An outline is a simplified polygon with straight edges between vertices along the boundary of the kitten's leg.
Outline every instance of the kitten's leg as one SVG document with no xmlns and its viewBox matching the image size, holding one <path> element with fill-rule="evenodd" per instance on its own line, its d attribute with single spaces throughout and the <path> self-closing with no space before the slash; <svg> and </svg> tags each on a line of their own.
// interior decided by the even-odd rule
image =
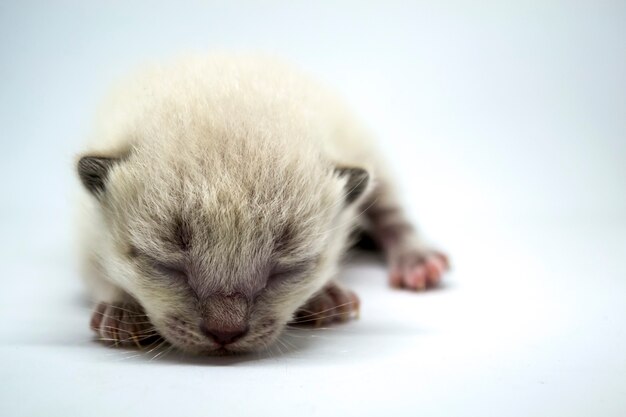
<svg viewBox="0 0 626 417">
<path fill-rule="evenodd" d="M 400 204 L 394 196 L 388 184 L 383 181 L 378 184 L 369 199 L 364 202 L 366 223 L 364 227 L 385 254 L 390 268 L 390 284 L 395 287 L 418 291 L 435 286 L 439 283 L 445 271 L 449 270 L 449 261 L 445 254 L 429 246 L 422 241 L 415 228 L 406 217 Z"/>
<path fill-rule="evenodd" d="M 359 300 L 355 293 L 345 288 L 333 280 L 328 283 L 310 299 L 296 313 L 292 324 L 311 325 L 317 327 L 335 322 L 342 322 L 347 321 L 358 316 L 359 306 Z"/>
<path fill-rule="evenodd" d="M 137 346 L 139 347 L 149 345 L 159 338 L 159 336 L 142 307 L 135 301 L 122 301 L 118 302 L 101 302 L 97 304 L 92 314 L 90 326 L 96 333 L 100 340 L 108 344 L 116 346 Z"/>
<path fill-rule="evenodd" d="M 96 332 L 98 339 L 108 344 L 116 346 L 144 346 L 153 343 L 159 336 L 150 321 L 144 310 L 138 302 L 125 292 L 101 277 L 94 274 L 90 275 L 91 279 L 89 287 L 93 297 L 97 301 L 91 318 L 90 327 Z"/>
<path fill-rule="evenodd" d="M 104 270 L 93 250 L 84 254 L 81 274 L 86 285 L 87 290 L 95 304 L 90 323 L 90 327 L 96 334 L 98 339 L 108 344 L 116 346 L 137 346 L 148 345 L 160 338 L 150 321 L 141 305 L 131 296 L 108 280 Z M 89 244 L 95 240 L 89 240 Z"/>
</svg>

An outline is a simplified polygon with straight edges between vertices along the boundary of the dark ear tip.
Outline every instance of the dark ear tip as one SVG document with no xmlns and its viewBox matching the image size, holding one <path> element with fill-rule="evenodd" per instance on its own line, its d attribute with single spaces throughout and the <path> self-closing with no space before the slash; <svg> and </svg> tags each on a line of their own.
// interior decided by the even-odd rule
<svg viewBox="0 0 626 417">
<path fill-rule="evenodd" d="M 368 171 L 359 167 L 338 167 L 336 170 L 340 177 L 347 177 L 346 192 L 346 203 L 349 204 L 358 199 L 366 190 L 369 183 L 370 175 Z"/>
<path fill-rule="evenodd" d="M 110 169 L 117 160 L 118 158 L 89 156 L 82 156 L 77 163 L 77 170 L 81 181 L 87 190 L 94 194 L 97 194 L 104 191 L 106 178 Z"/>
<path fill-rule="evenodd" d="M 338 176 L 352 176 L 369 177 L 369 174 L 367 170 L 363 168 L 359 167 L 338 167 L 334 170 L 340 175 Z"/>
</svg>

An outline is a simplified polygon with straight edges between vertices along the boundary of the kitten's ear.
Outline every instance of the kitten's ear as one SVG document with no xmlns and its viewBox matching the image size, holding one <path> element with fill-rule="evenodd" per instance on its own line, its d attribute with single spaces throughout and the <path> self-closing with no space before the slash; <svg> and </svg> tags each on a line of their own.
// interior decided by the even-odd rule
<svg viewBox="0 0 626 417">
<path fill-rule="evenodd" d="M 367 190 L 370 178 L 369 172 L 362 168 L 354 167 L 336 167 L 335 172 L 341 177 L 345 177 L 347 180 L 345 188 L 345 196 L 346 204 L 350 204 L 358 199 Z"/>
<path fill-rule="evenodd" d="M 106 181 L 110 170 L 119 160 L 119 158 L 95 156 L 85 156 L 80 158 L 77 164 L 77 169 L 79 177 L 82 183 L 88 191 L 97 196 L 101 195 L 106 190 Z"/>
</svg>

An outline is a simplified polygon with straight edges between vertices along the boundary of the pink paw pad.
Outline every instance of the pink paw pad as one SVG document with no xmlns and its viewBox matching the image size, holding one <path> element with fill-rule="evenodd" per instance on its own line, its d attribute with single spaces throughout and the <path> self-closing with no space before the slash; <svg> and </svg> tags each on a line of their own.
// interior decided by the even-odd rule
<svg viewBox="0 0 626 417">
<path fill-rule="evenodd" d="M 390 284 L 394 287 L 399 288 L 403 288 L 416 291 L 420 291 L 437 286 L 440 282 L 444 273 L 449 269 L 449 263 L 447 257 L 442 253 L 435 251 L 421 252 L 416 250 L 412 252 L 406 252 L 391 261 Z"/>
</svg>

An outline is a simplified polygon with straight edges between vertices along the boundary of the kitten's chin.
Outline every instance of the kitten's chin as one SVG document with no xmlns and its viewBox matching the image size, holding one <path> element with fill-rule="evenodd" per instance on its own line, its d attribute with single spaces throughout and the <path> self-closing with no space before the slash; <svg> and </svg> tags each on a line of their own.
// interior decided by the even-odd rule
<svg viewBox="0 0 626 417">
<path fill-rule="evenodd" d="M 178 350 L 182 352 L 194 355 L 207 356 L 218 356 L 239 355 L 258 352 L 268 349 L 275 343 L 285 326 L 280 323 L 276 318 L 269 318 L 262 320 L 256 322 L 252 330 L 238 341 L 224 345 L 219 344 L 207 337 L 194 330 L 188 323 L 173 317 L 165 321 L 158 331 L 168 343 Z"/>
</svg>

